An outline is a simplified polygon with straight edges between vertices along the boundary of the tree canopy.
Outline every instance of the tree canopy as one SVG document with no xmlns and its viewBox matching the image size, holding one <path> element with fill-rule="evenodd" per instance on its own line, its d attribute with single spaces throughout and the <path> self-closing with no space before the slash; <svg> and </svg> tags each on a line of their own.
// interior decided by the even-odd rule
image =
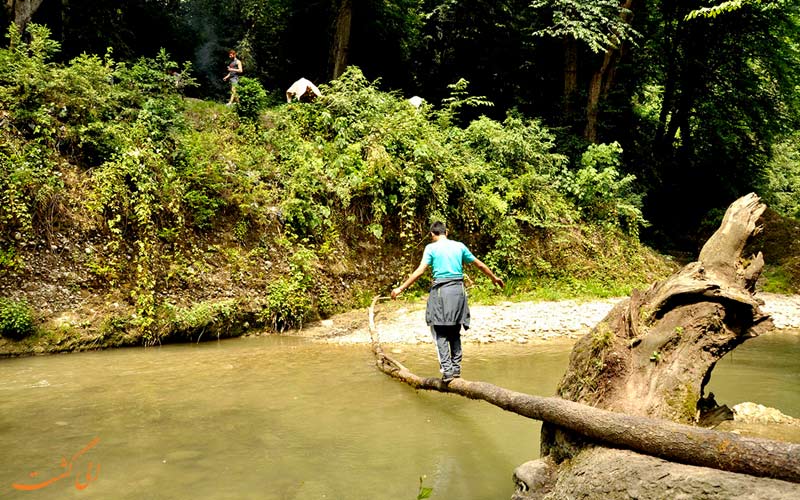
<svg viewBox="0 0 800 500">
<path fill-rule="evenodd" d="M 773 195 L 776 179 L 796 179 L 788 163 L 799 116 L 800 58 L 797 38 L 800 0 L 742 0 L 721 2 L 640 0 L 590 2 L 571 0 L 514 0 L 462 2 L 451 0 L 180 0 L 139 0 L 121 3 L 71 2 L 28 2 L 31 21 L 47 25 L 62 48 L 60 56 L 65 62 L 83 53 L 104 54 L 108 47 L 119 61 L 153 56 L 162 47 L 177 61 L 191 61 L 199 86 L 188 91 L 196 97 L 220 98 L 226 91 L 222 78 L 227 49 L 238 49 L 248 77 L 257 78 L 277 102 L 285 88 L 302 75 L 318 84 L 328 82 L 348 65 L 357 65 L 368 79 L 379 79 L 381 88 L 419 96 L 434 104 L 449 94 L 448 86 L 462 78 L 470 82 L 473 94 L 485 96 L 496 105 L 462 114 L 465 123 L 483 114 L 499 120 L 512 108 L 551 127 L 557 134 L 556 149 L 568 157 L 571 170 L 580 168 L 580 158 L 588 143 L 618 143 L 622 149 L 621 173 L 634 175 L 636 188 L 644 194 L 644 215 L 652 224 L 643 236 L 660 245 L 694 245 L 694 229 L 737 196 L 755 189 L 769 202 L 800 191 L 794 182 Z M 7 21 L 19 20 L 18 12 L 6 11 Z"/>
</svg>

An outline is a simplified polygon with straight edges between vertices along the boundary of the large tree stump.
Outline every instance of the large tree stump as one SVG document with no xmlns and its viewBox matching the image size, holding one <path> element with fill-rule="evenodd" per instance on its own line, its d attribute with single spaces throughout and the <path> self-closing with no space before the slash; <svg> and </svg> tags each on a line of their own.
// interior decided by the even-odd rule
<svg viewBox="0 0 800 500">
<path fill-rule="evenodd" d="M 700 261 L 689 264 L 667 280 L 655 284 L 643 293 L 635 291 L 629 299 L 620 303 L 586 336 L 579 341 L 572 351 L 569 368 L 557 390 L 558 396 L 609 410 L 688 423 L 694 422 L 698 402 L 716 362 L 747 339 L 773 328 L 771 321 L 753 295 L 755 281 L 764 265 L 761 253 L 749 260 L 742 259 L 741 252 L 748 237 L 757 231 L 755 223 L 766 207 L 752 194 L 735 201 L 727 211 L 721 226 L 700 251 Z"/>
<path fill-rule="evenodd" d="M 557 390 L 560 397 L 607 410 L 694 425 L 698 416 L 698 405 L 716 362 L 747 339 L 772 329 L 771 321 L 753 295 L 756 281 L 764 265 L 761 253 L 747 260 L 741 255 L 748 238 L 758 232 L 756 222 L 765 209 L 755 194 L 750 194 L 734 202 L 728 209 L 720 227 L 702 248 L 698 261 L 687 265 L 665 281 L 654 284 L 646 292 L 634 292 L 629 299 L 620 303 L 587 335 L 578 341 L 572 352 L 568 369 Z M 593 440 L 557 425 L 544 423 L 542 430 L 542 454 L 551 466 L 575 459 L 592 447 Z M 636 461 L 632 461 L 621 476 L 637 484 Z M 529 493 L 529 498 L 559 498 L 557 493 L 548 494 L 542 491 Z M 670 498 L 666 482 L 662 484 L 663 498 Z M 788 489 L 794 494 L 800 493 L 796 486 Z M 701 488 L 694 492 L 701 496 L 707 495 Z M 800 462 L 800 454 L 792 459 Z"/>
</svg>

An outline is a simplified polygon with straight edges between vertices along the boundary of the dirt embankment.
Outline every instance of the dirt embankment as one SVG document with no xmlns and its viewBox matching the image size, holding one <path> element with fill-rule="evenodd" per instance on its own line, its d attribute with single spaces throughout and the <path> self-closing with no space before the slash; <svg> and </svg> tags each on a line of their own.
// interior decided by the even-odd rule
<svg viewBox="0 0 800 500">
<path fill-rule="evenodd" d="M 569 300 L 550 302 L 506 302 L 496 305 L 471 305 L 471 328 L 462 334 L 462 339 L 467 342 L 484 343 L 504 342 L 521 343 L 536 343 L 556 339 L 575 339 L 584 334 L 605 317 L 608 313 L 623 297 L 589 301 Z M 411 302 L 381 302 L 376 308 L 376 321 L 381 343 L 394 343 L 411 344 L 430 342 L 430 332 L 425 323 L 425 300 L 421 299 Z M 367 309 L 359 309 L 315 323 L 293 334 L 321 341 L 346 344 L 370 342 Z M 783 295 L 767 293 L 761 293 L 757 296 L 764 301 L 763 309 L 770 314 L 777 329 L 800 329 L 800 295 Z"/>
</svg>

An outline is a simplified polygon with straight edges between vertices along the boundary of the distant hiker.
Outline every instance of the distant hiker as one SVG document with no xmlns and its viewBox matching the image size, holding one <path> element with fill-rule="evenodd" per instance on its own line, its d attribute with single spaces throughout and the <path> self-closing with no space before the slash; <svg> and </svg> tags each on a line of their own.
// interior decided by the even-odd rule
<svg viewBox="0 0 800 500">
<path fill-rule="evenodd" d="M 229 50 L 229 56 L 230 60 L 227 66 L 228 73 L 223 79 L 223 81 L 229 81 L 231 85 L 231 93 L 229 101 L 226 105 L 231 105 L 235 102 L 238 102 L 238 97 L 236 93 L 236 88 L 238 84 L 239 76 L 243 71 L 242 65 L 241 61 L 237 58 L 237 54 L 235 50 Z"/>
<path fill-rule="evenodd" d="M 391 295 L 393 300 L 424 274 L 428 267 L 432 266 L 433 283 L 428 297 L 426 313 L 426 322 L 431 328 L 432 335 L 436 345 L 443 382 L 448 383 L 461 375 L 462 349 L 460 331 L 463 324 L 464 329 L 469 329 L 470 315 L 463 279 L 463 263 L 472 263 L 498 286 L 504 288 L 504 282 L 470 252 L 463 243 L 448 239 L 445 223 L 437 221 L 431 225 L 430 232 L 433 242 L 426 246 L 419 266 L 402 285 L 392 290 Z"/>
<path fill-rule="evenodd" d="M 305 78 L 301 78 L 293 83 L 286 92 L 287 103 L 291 103 L 294 98 L 302 102 L 310 102 L 322 94 L 317 87 L 310 81 Z"/>
<path fill-rule="evenodd" d="M 182 91 L 185 85 L 183 81 L 181 72 L 175 66 L 169 69 L 168 73 L 171 79 L 173 80 L 175 88 Z"/>
</svg>

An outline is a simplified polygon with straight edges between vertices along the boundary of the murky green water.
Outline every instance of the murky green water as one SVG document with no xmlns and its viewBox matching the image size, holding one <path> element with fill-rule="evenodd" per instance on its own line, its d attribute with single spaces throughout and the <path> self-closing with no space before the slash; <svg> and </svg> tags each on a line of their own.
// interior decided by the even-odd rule
<svg viewBox="0 0 800 500">
<path fill-rule="evenodd" d="M 800 419 L 800 331 L 788 332 L 766 335 L 750 340 L 720 360 L 712 373 L 712 377 L 707 387 L 707 392 L 714 392 L 717 403 L 732 406 L 741 402 L 748 401 L 779 409 L 784 413 Z"/>
<path fill-rule="evenodd" d="M 292 337 L 240 338 L 219 342 L 5 360 L 0 361 L 0 498 L 197 499 L 415 499 L 421 477 L 439 499 L 508 499 L 513 489 L 511 473 L 517 465 L 538 455 L 539 424 L 476 401 L 437 393 L 417 392 L 375 370 L 369 347 L 313 344 Z M 557 343 L 543 347 L 466 345 L 465 377 L 535 394 L 551 395 L 566 366 L 570 345 Z M 738 376 L 720 384 L 744 394 L 740 399 L 780 405 L 783 412 L 800 416 L 800 344 L 797 337 L 783 336 L 739 349 L 732 363 L 755 367 L 748 377 L 769 382 L 774 398 L 765 401 L 763 384 L 749 394 Z M 396 357 L 419 374 L 436 374 L 433 346 L 405 347 Z M 32 491 L 17 491 L 12 484 L 39 488 Z M 714 388 L 721 403 L 727 389 Z M 721 362 L 717 372 L 725 373 L 727 362 Z"/>
</svg>

